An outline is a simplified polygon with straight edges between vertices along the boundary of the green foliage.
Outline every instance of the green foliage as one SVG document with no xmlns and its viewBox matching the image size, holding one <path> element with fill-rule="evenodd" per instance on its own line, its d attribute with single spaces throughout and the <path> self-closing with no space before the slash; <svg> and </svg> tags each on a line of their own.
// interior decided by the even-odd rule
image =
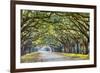
<svg viewBox="0 0 100 73">
<path fill-rule="evenodd" d="M 78 13 L 72 12 L 60 12 L 44 11 L 39 11 L 25 10 L 21 10 L 21 44 L 22 42 L 21 48 L 25 42 L 29 39 L 33 40 L 32 41 L 32 44 L 35 45 L 47 45 L 54 44 L 56 46 L 60 45 L 61 43 L 64 47 L 71 48 L 67 46 L 69 45 L 67 44 L 72 45 L 72 41 L 74 43 L 78 41 L 79 42 L 81 42 L 79 43 L 83 45 L 81 47 L 85 46 L 86 49 L 87 47 L 86 43 L 87 45 L 89 42 L 89 13 L 80 13 L 76 12 Z"/>
</svg>

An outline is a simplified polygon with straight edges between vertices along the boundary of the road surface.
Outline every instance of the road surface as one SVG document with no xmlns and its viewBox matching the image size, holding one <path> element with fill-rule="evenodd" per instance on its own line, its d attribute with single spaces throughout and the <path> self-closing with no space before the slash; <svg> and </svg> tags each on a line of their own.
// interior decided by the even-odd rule
<svg viewBox="0 0 100 73">
<path fill-rule="evenodd" d="M 41 62 L 56 61 L 61 61 L 70 60 L 72 58 L 70 57 L 65 57 L 65 56 L 58 53 L 47 51 L 39 51 L 40 55 L 40 56 L 38 60 Z"/>
<path fill-rule="evenodd" d="M 85 56 L 86 57 L 82 56 L 83 57 L 75 56 L 66 56 L 63 54 L 58 52 L 44 51 L 37 51 L 39 52 L 35 52 L 28 54 L 27 54 L 23 56 L 22 55 L 21 61 L 22 63 L 26 63 L 37 62 L 47 62 L 51 61 L 49 62 L 56 61 L 62 61 L 75 60 L 84 60 L 89 59 L 87 55 L 87 57 Z"/>
</svg>

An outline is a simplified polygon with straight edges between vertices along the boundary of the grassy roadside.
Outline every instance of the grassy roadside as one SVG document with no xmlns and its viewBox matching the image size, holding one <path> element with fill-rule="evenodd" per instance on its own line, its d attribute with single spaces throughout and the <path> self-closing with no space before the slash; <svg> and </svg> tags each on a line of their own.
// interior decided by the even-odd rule
<svg viewBox="0 0 100 73">
<path fill-rule="evenodd" d="M 83 60 L 88 59 L 89 59 L 89 55 L 79 54 L 78 54 L 66 53 L 68 54 L 64 53 L 62 54 L 67 57 L 72 57 L 73 59 L 76 58 L 76 59 L 79 58 Z"/>
<path fill-rule="evenodd" d="M 31 53 L 21 56 L 21 63 L 29 63 L 36 62 L 38 59 L 40 55 L 38 52 L 34 52 L 32 53 Z"/>
</svg>

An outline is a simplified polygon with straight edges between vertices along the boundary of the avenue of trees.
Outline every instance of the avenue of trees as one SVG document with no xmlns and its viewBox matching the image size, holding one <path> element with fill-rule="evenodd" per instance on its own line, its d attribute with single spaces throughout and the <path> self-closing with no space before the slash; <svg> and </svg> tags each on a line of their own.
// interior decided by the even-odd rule
<svg viewBox="0 0 100 73">
<path fill-rule="evenodd" d="M 60 52 L 69 53 L 73 53 L 88 54 L 89 52 L 89 34 L 89 19 L 90 17 L 89 13 L 70 12 L 66 12 L 48 11 L 39 11 L 33 10 L 35 11 L 29 10 L 21 10 L 21 53 L 22 55 L 28 53 L 36 51 L 35 47 L 40 46 L 47 45 L 51 47 L 54 52 Z"/>
</svg>

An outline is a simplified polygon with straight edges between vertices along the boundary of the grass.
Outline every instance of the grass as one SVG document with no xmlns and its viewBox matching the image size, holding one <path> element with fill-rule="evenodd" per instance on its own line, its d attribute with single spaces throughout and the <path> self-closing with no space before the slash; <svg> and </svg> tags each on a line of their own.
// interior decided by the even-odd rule
<svg viewBox="0 0 100 73">
<path fill-rule="evenodd" d="M 70 53 L 72 54 L 68 53 L 70 54 L 66 53 L 68 54 L 64 53 L 62 54 L 65 56 L 75 58 L 79 58 L 83 60 L 84 59 L 89 59 L 89 55 L 79 54 L 74 54 Z"/>
<path fill-rule="evenodd" d="M 21 56 L 21 63 L 27 63 L 36 62 L 37 61 L 39 57 L 39 53 L 38 52 L 35 52 L 31 53 Z"/>
</svg>

